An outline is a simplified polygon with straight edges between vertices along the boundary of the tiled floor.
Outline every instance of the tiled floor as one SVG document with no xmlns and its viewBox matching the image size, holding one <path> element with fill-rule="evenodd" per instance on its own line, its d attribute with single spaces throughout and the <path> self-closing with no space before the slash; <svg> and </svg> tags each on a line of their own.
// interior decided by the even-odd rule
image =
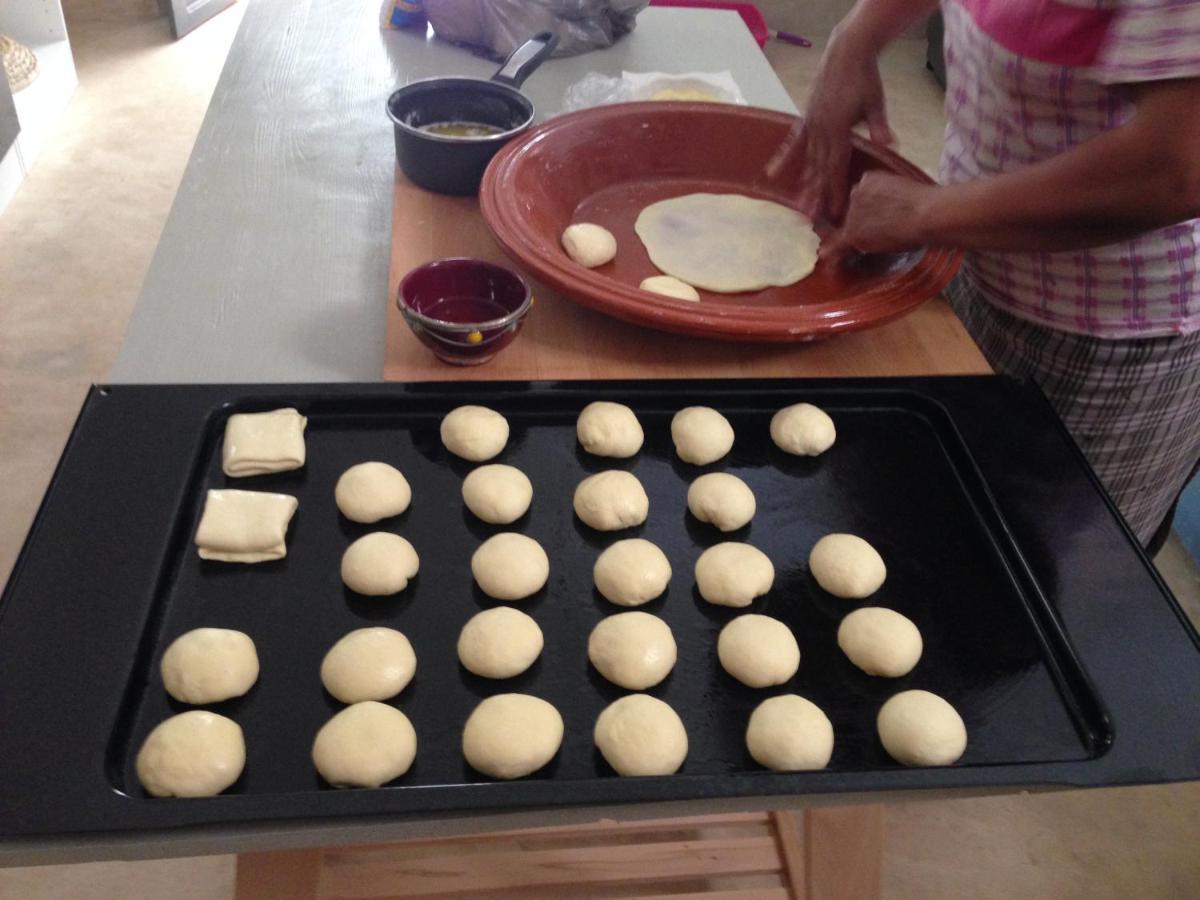
<svg viewBox="0 0 1200 900">
<path fill-rule="evenodd" d="M 152 0 L 66 0 L 81 82 L 59 134 L 0 220 L 0 504 L 0 578 L 6 578 L 88 383 L 102 379 L 113 358 L 240 15 L 237 6 L 179 43 L 172 43 Z M 886 893 L 893 897 L 958 896 L 1200 896 L 1200 784 L 1180 786 L 905 803 L 889 806 L 885 864 Z M 117 862 L 0 870 L 0 898 L 226 898 L 232 893 L 232 856 L 150 862 Z M 882 65 L 900 151 L 930 171 L 935 168 L 941 135 L 940 91 L 920 66 L 924 45 L 914 39 L 889 52 Z M 1175 541 L 1155 561 L 1196 622 L 1200 620 L 1200 574 L 1187 552 Z M 800 104 L 820 51 L 771 44 L 767 54 Z"/>
</svg>

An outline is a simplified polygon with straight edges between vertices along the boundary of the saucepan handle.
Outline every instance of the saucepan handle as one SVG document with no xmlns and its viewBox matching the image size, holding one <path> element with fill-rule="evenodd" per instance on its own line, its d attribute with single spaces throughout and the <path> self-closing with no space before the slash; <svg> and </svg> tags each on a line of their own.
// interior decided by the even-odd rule
<svg viewBox="0 0 1200 900">
<path fill-rule="evenodd" d="M 514 50 L 490 80 L 518 89 L 533 71 L 551 54 L 558 44 L 558 35 L 547 31 L 538 34 Z"/>
</svg>

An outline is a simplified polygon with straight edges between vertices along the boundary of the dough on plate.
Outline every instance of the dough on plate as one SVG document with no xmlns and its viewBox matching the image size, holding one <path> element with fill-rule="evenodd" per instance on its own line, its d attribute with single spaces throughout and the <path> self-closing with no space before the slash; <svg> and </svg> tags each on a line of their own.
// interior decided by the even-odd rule
<svg viewBox="0 0 1200 900">
<path fill-rule="evenodd" d="M 617 243 L 612 233 L 601 226 L 590 223 L 579 223 L 568 226 L 564 231 L 560 240 L 569 257 L 578 264 L 588 268 L 594 268 L 610 262 L 617 254 Z"/>
<path fill-rule="evenodd" d="M 643 430 L 633 410 L 622 404 L 606 401 L 597 401 L 588 404 L 578 416 L 576 428 L 578 441 L 585 451 L 597 456 L 619 458 L 628 458 L 636 455 L 641 448 L 644 440 Z"/>
<path fill-rule="evenodd" d="M 298 507 L 298 500 L 292 495 L 230 489 L 226 490 L 209 490 L 195 537 L 198 554 L 202 559 L 229 562 L 254 563 L 281 559 L 286 556 L 286 533 L 291 519 Z"/>
<path fill-rule="evenodd" d="M 501 464 L 489 464 L 477 468 L 468 474 L 462 485 L 462 495 L 465 505 L 476 517 L 490 524 L 511 524 L 527 512 L 531 503 L 533 491 L 529 478 L 517 468 Z"/>
<path fill-rule="evenodd" d="M 283 472 L 304 467 L 306 451 L 304 436 L 307 419 L 294 408 L 285 408 L 268 412 L 235 414 L 230 416 L 225 427 L 222 456 L 223 473 L 231 477 L 242 477 Z"/>
<path fill-rule="evenodd" d="M 753 758 L 762 766 L 777 771 L 795 771 L 821 769 L 826 767 L 832 755 L 834 736 L 832 725 L 823 711 L 807 699 L 794 694 L 786 694 L 766 699 L 751 713 L 746 734 L 747 748 Z"/>
<path fill-rule="evenodd" d="M 549 561 L 546 552 L 537 541 L 522 534 L 505 532 L 493 536 L 480 545 L 471 558 L 471 571 L 481 590 L 494 599 L 506 601 L 521 600 L 537 592 L 546 584 L 549 574 Z"/>
<path fill-rule="evenodd" d="M 703 102 L 722 102 L 722 98 L 717 94 L 705 89 L 694 87 L 667 87 L 659 90 L 650 95 L 649 100 L 665 100 Z"/>
<path fill-rule="evenodd" d="M 412 494 L 410 486 L 403 474 L 393 466 L 382 462 L 364 462 L 351 467 L 340 476 L 335 488 L 335 502 L 342 514 L 351 521 L 370 524 L 403 513 L 410 505 Z"/>
<path fill-rule="evenodd" d="M 809 567 L 813 576 L 822 588 L 835 596 L 846 599 L 864 599 L 877 591 L 886 579 L 886 567 L 880 554 L 865 540 L 852 534 L 835 533 L 824 536 L 814 545 L 809 558 Z"/>
<path fill-rule="evenodd" d="M 378 787 L 399 777 L 409 770 L 417 752 L 417 735 L 409 719 L 399 709 L 374 701 L 363 701 L 347 707 L 328 720 L 317 733 L 312 749 L 312 760 L 319 774 L 334 787 Z"/>
<path fill-rule="evenodd" d="M 675 641 L 669 625 L 659 617 L 641 611 L 632 611 L 609 616 L 601 620 L 590 633 L 588 644 L 588 657 L 594 667 L 609 681 L 621 687 L 632 690 L 643 690 L 660 683 L 670 672 L 676 662 L 677 650 Z"/>
<path fill-rule="evenodd" d="M 440 436 L 445 447 L 452 453 L 468 461 L 481 462 L 493 458 L 503 450 L 509 438 L 510 428 L 504 416 L 489 408 L 476 405 L 464 405 L 453 410 L 444 417 L 440 426 Z"/>
<path fill-rule="evenodd" d="M 644 208 L 635 222 L 635 230 L 656 268 L 696 287 L 723 293 L 755 291 L 771 286 L 784 286 L 796 283 L 810 274 L 816 265 L 820 241 L 807 217 L 784 205 L 736 194 L 695 193 L 660 201 Z"/>
<path fill-rule="evenodd" d="M 806 456 L 817 456 L 829 449 L 836 440 L 836 430 L 832 419 L 820 408 L 808 403 L 799 403 L 784 408 L 775 413 L 770 424 L 770 433 L 773 441 L 782 450 L 793 455 Z"/>
<path fill-rule="evenodd" d="M 365 627 L 348 632 L 328 650 L 320 666 L 320 678 L 326 690 L 336 699 L 348 705 L 370 700 L 382 701 L 398 695 L 411 681 L 416 671 L 417 661 L 412 645 L 404 634 L 397 630 L 384 627 Z"/>
<path fill-rule="evenodd" d="M 557 753 L 561 745 L 564 730 L 563 721 L 557 709 L 546 701 L 530 695 L 511 693 L 492 696 L 482 701 L 469 716 L 463 730 L 463 753 L 466 760 L 474 769 L 493 778 L 509 780 L 524 777 L 544 767 Z"/>
<path fill-rule="evenodd" d="M 698 521 L 714 524 L 721 532 L 735 531 L 749 523 L 756 512 L 756 501 L 753 492 L 742 479 L 727 473 L 709 473 L 698 478 L 689 486 L 687 497 L 688 508 Z"/>
<path fill-rule="evenodd" d="M 703 551 L 695 566 L 695 577 L 698 590 L 703 599 L 716 605 L 735 607 L 748 607 L 755 598 L 767 593 L 772 588 L 775 572 L 772 562 L 761 550 L 745 543 L 723 542 Z"/>
<path fill-rule="evenodd" d="M 671 423 L 671 435 L 678 457 L 685 462 L 697 465 L 707 465 L 727 455 L 734 444 L 734 431 L 728 420 L 714 409 L 706 407 L 689 407 L 676 412 Z"/>
<path fill-rule="evenodd" d="M 923 690 L 909 690 L 894 695 L 880 709 L 877 719 L 877 729 L 883 746 L 894 760 L 908 766 L 939 766 L 952 764 L 962 756 L 967 744 L 967 735 L 964 722 L 953 706 L 939 696 Z"/>
<path fill-rule="evenodd" d="M 576 514 L 584 524 L 601 531 L 615 531 L 643 524 L 648 516 L 649 500 L 644 488 L 635 476 L 628 472 L 620 470 L 608 470 L 585 478 L 576 488 L 573 503 Z"/>
<path fill-rule="evenodd" d="M 246 752 L 243 731 L 237 723 L 226 717 L 203 710 L 192 710 L 168 718 L 155 727 L 143 742 L 136 759 L 136 769 L 139 781 L 150 795 L 160 797 L 201 797 L 217 795 L 234 783 L 244 770 Z"/>
<path fill-rule="evenodd" d="M 870 675 L 889 677 L 900 677 L 909 673 L 921 658 L 923 643 L 919 629 L 910 619 L 895 611 L 880 607 L 866 607 L 853 611 L 843 619 L 837 633 L 838 645 L 854 665 Z"/>
<path fill-rule="evenodd" d="M 639 285 L 640 289 L 676 299 L 698 302 L 700 298 L 699 294 L 693 286 L 672 276 L 665 275 L 646 277 Z"/>
<path fill-rule="evenodd" d="M 457 652 L 460 661 L 467 670 L 478 676 L 495 679 L 503 679 L 513 677 L 527 670 L 536 660 L 545 645 L 541 629 L 531 617 L 511 607 L 499 606 L 476 614 L 463 626 L 457 644 Z"/>
<path fill-rule="evenodd" d="M 602 552 L 594 564 L 593 575 L 597 590 L 609 601 L 620 606 L 639 606 L 661 595 L 666 589 L 672 574 L 670 563 L 663 551 L 650 541 L 638 538 L 617 541 Z"/>
<path fill-rule="evenodd" d="M 718 655 L 720 663 L 727 673 L 749 687 L 759 688 L 782 684 L 794 676 L 800 664 L 800 651 L 791 630 L 784 623 L 765 615 L 745 614 L 734 618 L 721 630 L 718 640 Z"/>
<path fill-rule="evenodd" d="M 403 591 L 419 570 L 419 558 L 413 546 L 401 536 L 387 532 L 374 532 L 358 539 L 349 546 L 343 555 L 341 563 L 341 577 L 346 586 L 357 593 L 369 596 L 386 596 Z"/>
<path fill-rule="evenodd" d="M 682 721 L 668 704 L 647 694 L 633 694 L 619 698 L 604 709 L 597 719 L 594 730 L 594 742 L 609 765 L 621 776 L 669 775 L 678 771 L 688 753 L 688 737 Z"/>
<path fill-rule="evenodd" d="M 259 676 L 259 662 L 253 640 L 243 632 L 229 629 L 205 627 L 191 630 L 175 639 L 168 647 L 161 660 L 160 669 L 166 691 L 179 702 L 197 705 L 209 704 L 244 695 L 253 685 Z"/>
</svg>

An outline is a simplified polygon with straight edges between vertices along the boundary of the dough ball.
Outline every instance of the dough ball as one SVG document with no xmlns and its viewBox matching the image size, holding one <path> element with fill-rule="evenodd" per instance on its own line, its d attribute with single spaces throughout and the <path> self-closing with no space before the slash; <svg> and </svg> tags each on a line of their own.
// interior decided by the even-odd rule
<svg viewBox="0 0 1200 900">
<path fill-rule="evenodd" d="M 751 714 L 746 734 L 746 743 L 751 756 L 762 766 L 777 771 L 795 771 L 819 769 L 826 767 L 832 755 L 834 736 L 831 722 L 822 710 L 807 699 L 794 694 L 788 694 L 770 698 L 762 702 Z"/>
<path fill-rule="evenodd" d="M 477 613 L 464 625 L 457 643 L 458 657 L 465 668 L 478 676 L 495 679 L 503 679 L 513 677 L 527 670 L 539 656 L 544 646 L 542 630 L 531 617 L 511 607 L 501 606 Z"/>
<path fill-rule="evenodd" d="M 718 640 L 718 656 L 721 664 L 727 673 L 749 687 L 760 688 L 781 684 L 789 680 L 797 672 L 800 661 L 800 651 L 791 630 L 782 622 L 764 615 L 746 614 L 733 619 L 721 630 Z"/>
<path fill-rule="evenodd" d="M 967 736 L 964 722 L 951 704 L 935 694 L 921 690 L 909 690 L 894 695 L 881 708 L 877 718 L 877 727 L 882 744 L 893 759 L 907 766 L 931 766 L 950 765 L 961 757 L 966 748 Z"/>
<path fill-rule="evenodd" d="M 856 610 L 844 618 L 839 627 L 837 637 L 839 646 L 852 663 L 871 676 L 900 677 L 909 673 L 920 659 L 923 648 L 922 637 L 916 625 L 904 615 L 889 609 L 878 607 L 867 607 Z"/>
<path fill-rule="evenodd" d="M 216 628 L 198 628 L 181 635 L 172 642 L 162 657 L 160 668 L 165 690 L 179 702 L 198 705 L 214 703 L 243 695 L 253 686 L 259 674 L 259 662 L 254 643 L 248 635 L 240 631 Z"/>
<path fill-rule="evenodd" d="M 659 683 L 668 675 L 676 662 L 677 654 L 676 645 L 670 627 L 661 618 L 644 612 L 635 611 L 616 614 L 601 620 L 592 631 L 588 643 L 588 657 L 597 670 L 612 683 L 630 690 L 643 690 Z"/>
<path fill-rule="evenodd" d="M 493 778 L 509 780 L 523 777 L 543 768 L 560 749 L 564 731 L 563 721 L 557 709 L 545 700 L 526 694 L 509 693 L 492 696 L 482 701 L 469 716 L 463 730 L 463 753 L 466 760 L 474 769 Z"/>
<path fill-rule="evenodd" d="M 364 701 L 347 707 L 329 719 L 316 735 L 312 750 L 312 759 L 320 775 L 334 787 L 378 787 L 399 777 L 408 771 L 416 755 L 418 736 L 406 715 L 394 707 L 374 701 Z"/>
<path fill-rule="evenodd" d="M 507 532 L 495 535 L 484 542 L 474 553 L 471 560 L 471 570 L 478 585 L 487 595 L 495 599 L 507 601 L 523 599 L 537 592 L 546 584 L 549 574 L 549 560 L 545 551 L 537 541 L 522 534 Z"/>
<path fill-rule="evenodd" d="M 603 531 L 614 531 L 643 524 L 648 516 L 649 500 L 644 488 L 633 474 L 619 470 L 609 470 L 585 478 L 577 487 L 574 494 L 574 509 L 580 520 L 592 528 Z"/>
<path fill-rule="evenodd" d="M 200 797 L 217 795 L 234 783 L 244 770 L 246 752 L 242 728 L 231 719 L 207 711 L 193 710 L 170 717 L 155 727 L 144 741 L 136 759 L 136 769 L 139 781 L 150 795 L 160 797 Z"/>
<path fill-rule="evenodd" d="M 879 553 L 865 540 L 855 535 L 834 533 L 824 536 L 814 546 L 810 554 L 809 565 L 812 575 L 823 589 L 837 597 L 848 599 L 863 599 L 876 592 L 882 585 L 886 577 L 886 567 Z"/>
<path fill-rule="evenodd" d="M 747 607 L 754 599 L 767 593 L 772 588 L 775 572 L 772 561 L 760 550 L 748 544 L 735 542 L 723 542 L 704 551 L 695 564 L 695 577 L 700 596 L 711 604 L 732 607 Z"/>
<path fill-rule="evenodd" d="M 693 301 L 700 301 L 699 292 L 691 285 L 677 278 L 667 275 L 646 277 L 639 285 L 640 289 L 650 292 L 682 300 Z"/>
<path fill-rule="evenodd" d="M 700 465 L 706 465 L 712 463 L 728 454 L 734 444 L 734 431 L 728 420 L 716 410 L 706 407 L 688 407 L 676 413 L 671 422 L 671 435 L 679 458 L 685 462 Z"/>
<path fill-rule="evenodd" d="M 341 563 L 341 577 L 346 586 L 357 593 L 370 596 L 382 596 L 394 594 L 404 590 L 418 571 L 419 559 L 413 546 L 401 536 L 387 532 L 374 532 L 358 539 L 349 546 L 343 555 Z"/>
<path fill-rule="evenodd" d="M 507 443 L 510 431 L 508 423 L 503 415 L 486 407 L 474 405 L 464 405 L 453 410 L 443 418 L 440 428 L 440 433 L 443 444 L 452 453 L 466 460 L 480 462 L 493 458 L 503 450 Z"/>
<path fill-rule="evenodd" d="M 737 530 L 750 522 L 756 512 L 756 501 L 753 492 L 742 479 L 728 473 L 711 473 L 699 477 L 690 485 L 687 496 L 688 508 L 698 521 L 712 523 L 722 532 Z"/>
<path fill-rule="evenodd" d="M 463 480 L 462 491 L 464 503 L 473 514 L 483 521 L 492 524 L 511 524 L 528 511 L 532 498 L 532 484 L 526 475 L 514 467 L 501 464 L 490 464 L 475 469 Z"/>
<path fill-rule="evenodd" d="M 396 696 L 409 684 L 416 671 L 417 659 L 409 640 L 399 631 L 384 627 L 365 627 L 350 632 L 337 641 L 326 654 L 320 668 L 320 677 L 327 691 L 335 698 L 343 703 L 352 704 L 370 700 L 381 701 Z"/>
<path fill-rule="evenodd" d="M 572 260 L 586 268 L 594 268 L 610 262 L 617 254 L 617 243 L 612 233 L 603 227 L 590 223 L 578 223 L 569 226 L 564 230 L 561 240 L 563 247 Z"/>
<path fill-rule="evenodd" d="M 576 428 L 579 444 L 589 453 L 602 457 L 627 458 L 634 456 L 641 449 L 644 438 L 643 430 L 632 409 L 622 404 L 604 401 L 597 401 L 587 405 L 579 415 Z"/>
<path fill-rule="evenodd" d="M 335 487 L 336 504 L 343 515 L 352 521 L 362 523 L 372 523 L 403 513 L 410 505 L 412 494 L 410 486 L 403 474 L 391 465 L 381 462 L 366 462 L 351 467 L 342 474 Z"/>
<path fill-rule="evenodd" d="M 688 751 L 687 733 L 680 718 L 667 703 L 646 694 L 633 694 L 619 698 L 604 709 L 598 717 L 594 730 L 594 742 L 609 765 L 621 776 L 666 775 L 675 773 L 683 763 Z"/>
<path fill-rule="evenodd" d="M 808 403 L 799 403 L 779 410 L 773 417 L 770 424 L 770 433 L 773 441 L 782 450 L 793 455 L 816 456 L 828 450 L 835 442 L 836 432 L 832 419 L 820 408 Z"/>
<path fill-rule="evenodd" d="M 595 584 L 600 593 L 609 601 L 620 606 L 639 606 L 661 595 L 666 589 L 672 574 L 671 566 L 664 552 L 650 541 L 638 538 L 617 541 L 601 553 L 594 566 L 593 573 Z"/>
</svg>

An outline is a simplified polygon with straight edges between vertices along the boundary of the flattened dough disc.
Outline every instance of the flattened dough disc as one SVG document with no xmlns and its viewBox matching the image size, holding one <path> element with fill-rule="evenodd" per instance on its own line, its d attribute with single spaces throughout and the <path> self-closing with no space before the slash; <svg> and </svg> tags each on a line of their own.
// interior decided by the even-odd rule
<svg viewBox="0 0 1200 900">
<path fill-rule="evenodd" d="M 736 194 L 695 193 L 660 201 L 644 208 L 634 227 L 656 268 L 698 288 L 721 293 L 737 293 L 793 284 L 810 274 L 815 266 L 820 240 L 806 216 L 780 204 Z"/>
</svg>

